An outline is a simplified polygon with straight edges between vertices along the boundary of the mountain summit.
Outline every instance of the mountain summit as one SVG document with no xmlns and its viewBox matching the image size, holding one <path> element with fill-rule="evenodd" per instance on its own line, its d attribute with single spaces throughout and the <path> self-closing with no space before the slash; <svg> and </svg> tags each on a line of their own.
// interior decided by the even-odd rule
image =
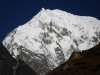
<svg viewBox="0 0 100 75">
<path fill-rule="evenodd" d="M 40 75 L 43 75 L 49 71 L 55 68 L 69 59 L 70 56 L 73 51 L 80 51 L 88 49 L 93 47 L 99 43 L 100 41 L 100 21 L 97 19 L 92 17 L 86 16 L 80 16 L 71 14 L 64 11 L 58 10 L 59 9 L 52 10 L 46 9 L 48 10 L 42 9 L 41 11 L 28 22 L 26 24 L 22 25 L 15 29 L 10 33 L 7 36 L 3 41 L 3 45 L 7 48 L 12 56 L 17 59 L 21 59 L 25 62 L 35 71 Z"/>
</svg>

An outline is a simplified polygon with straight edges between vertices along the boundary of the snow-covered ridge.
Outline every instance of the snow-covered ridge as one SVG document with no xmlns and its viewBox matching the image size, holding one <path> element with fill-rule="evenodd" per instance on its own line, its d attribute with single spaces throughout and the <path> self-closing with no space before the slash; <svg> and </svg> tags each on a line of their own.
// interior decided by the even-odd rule
<svg viewBox="0 0 100 75">
<path fill-rule="evenodd" d="M 45 74 L 48 71 L 52 69 L 65 62 L 69 57 L 74 50 L 78 50 L 80 51 L 88 49 L 96 45 L 100 42 L 100 20 L 97 19 L 92 17 L 82 16 L 74 15 L 57 9 L 53 10 L 46 9 L 48 10 L 42 9 L 39 13 L 28 22 L 26 24 L 22 25 L 15 29 L 10 33 L 7 36 L 3 41 L 4 46 L 7 48 L 12 55 L 12 56 L 16 58 L 20 58 L 26 62 L 37 72 L 41 75 Z M 37 62 L 37 65 L 42 65 L 39 67 L 37 66 L 37 67 L 33 65 L 36 65 L 36 62 Z M 42 72 L 41 70 L 42 67 Z"/>
</svg>

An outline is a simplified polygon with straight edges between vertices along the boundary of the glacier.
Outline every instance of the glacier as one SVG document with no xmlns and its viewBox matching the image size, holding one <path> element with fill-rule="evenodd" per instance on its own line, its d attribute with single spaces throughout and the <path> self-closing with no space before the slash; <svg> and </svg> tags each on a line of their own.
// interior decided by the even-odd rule
<svg viewBox="0 0 100 75">
<path fill-rule="evenodd" d="M 87 16 L 82 16 L 76 15 L 57 9 L 53 10 L 45 9 L 43 8 L 40 12 L 29 21 L 23 25 L 20 25 L 20 26 L 16 28 L 6 36 L 2 43 L 8 50 L 13 57 L 17 59 L 21 59 L 25 62 L 35 71 L 40 75 L 44 75 L 45 74 L 49 71 L 55 68 L 68 60 L 70 56 L 73 51 L 80 51 L 88 49 L 93 47 L 99 43 L 100 41 L 100 20 L 97 19 L 93 17 Z"/>
</svg>

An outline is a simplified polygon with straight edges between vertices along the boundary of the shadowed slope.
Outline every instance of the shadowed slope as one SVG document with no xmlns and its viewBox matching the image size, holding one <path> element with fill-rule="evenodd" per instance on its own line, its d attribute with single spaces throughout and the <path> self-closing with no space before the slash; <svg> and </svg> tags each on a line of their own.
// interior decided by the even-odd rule
<svg viewBox="0 0 100 75">
<path fill-rule="evenodd" d="M 0 45 L 0 75 L 37 75 L 25 62 L 19 59 L 17 62 L 10 54 L 7 50 L 2 44 L 1 42 Z"/>
<path fill-rule="evenodd" d="M 98 44 L 98 45 L 90 49 L 82 51 L 83 52 L 73 52 L 71 56 L 67 62 L 61 65 L 55 69 L 46 74 L 47 75 L 100 75 L 100 44 Z"/>
</svg>

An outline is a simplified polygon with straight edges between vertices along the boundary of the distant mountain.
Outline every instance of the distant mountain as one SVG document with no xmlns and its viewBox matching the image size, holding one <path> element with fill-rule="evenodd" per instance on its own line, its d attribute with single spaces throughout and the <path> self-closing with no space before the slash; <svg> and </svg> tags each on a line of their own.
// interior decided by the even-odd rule
<svg viewBox="0 0 100 75">
<path fill-rule="evenodd" d="M 0 75 L 37 75 L 36 72 L 33 71 L 25 62 L 20 59 L 17 61 L 13 58 L 6 48 L 1 44 L 3 43 L 0 43 Z"/>
<path fill-rule="evenodd" d="M 47 73 L 46 75 L 100 75 L 100 44 L 90 49 L 82 51 L 83 52 L 79 52 L 77 51 L 73 52 L 71 56 L 67 62 L 61 65 L 55 69 Z"/>
<path fill-rule="evenodd" d="M 15 29 L 10 33 L 7 36 L 3 41 L 3 44 L 8 50 L 13 57 L 17 59 L 21 59 L 26 63 L 35 71 L 40 75 L 44 75 L 45 74 L 49 71 L 54 69 L 55 68 L 68 60 L 73 51 L 80 51 L 88 49 L 93 47 L 99 43 L 100 41 L 100 21 L 97 19 L 92 17 L 84 16 L 80 16 L 71 14 L 67 12 L 56 9 L 55 10 L 51 10 L 47 9 L 48 10 L 42 9 L 39 13 L 28 22 L 25 24 Z"/>
</svg>

